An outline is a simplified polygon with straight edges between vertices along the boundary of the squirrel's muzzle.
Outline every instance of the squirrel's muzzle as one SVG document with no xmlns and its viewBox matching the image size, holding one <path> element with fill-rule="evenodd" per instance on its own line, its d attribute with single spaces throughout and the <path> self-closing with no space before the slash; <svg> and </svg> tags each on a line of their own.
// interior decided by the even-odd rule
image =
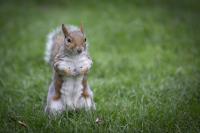
<svg viewBox="0 0 200 133">
<path fill-rule="evenodd" d="M 80 54 L 82 51 L 81 49 L 78 49 L 77 52 L 78 53 Z"/>
</svg>

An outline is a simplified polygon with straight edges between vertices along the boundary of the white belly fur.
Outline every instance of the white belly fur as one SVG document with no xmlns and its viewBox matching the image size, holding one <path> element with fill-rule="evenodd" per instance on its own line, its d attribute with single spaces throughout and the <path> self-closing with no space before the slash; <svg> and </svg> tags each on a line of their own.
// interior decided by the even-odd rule
<svg viewBox="0 0 200 133">
<path fill-rule="evenodd" d="M 46 111 L 50 112 L 51 113 L 59 113 L 65 110 L 72 110 L 79 109 L 83 108 L 87 110 L 91 109 L 95 109 L 95 104 L 93 101 L 93 93 L 90 88 L 88 84 L 88 86 L 87 90 L 89 94 L 89 97 L 85 98 L 82 95 L 83 87 L 82 85 L 83 75 L 80 75 L 75 77 L 69 76 L 64 77 L 63 80 L 64 81 L 62 85 L 61 92 L 61 99 L 57 101 L 53 100 L 52 97 L 53 97 L 55 93 L 55 89 L 53 85 L 51 83 L 49 90 L 47 101 Z M 78 69 L 81 67 L 86 66 L 91 67 L 92 61 L 85 56 L 77 56 L 72 59 L 66 58 L 66 63 L 69 62 L 69 64 L 65 64 L 68 66 Z M 72 63 L 73 61 L 73 65 L 72 67 Z"/>
<path fill-rule="evenodd" d="M 72 109 L 79 108 L 77 103 L 80 98 L 82 95 L 82 91 L 83 87 L 82 86 L 82 82 L 83 76 L 80 76 L 76 77 L 70 77 L 65 78 L 61 89 L 61 98 L 64 104 L 68 106 L 69 109 Z"/>
</svg>

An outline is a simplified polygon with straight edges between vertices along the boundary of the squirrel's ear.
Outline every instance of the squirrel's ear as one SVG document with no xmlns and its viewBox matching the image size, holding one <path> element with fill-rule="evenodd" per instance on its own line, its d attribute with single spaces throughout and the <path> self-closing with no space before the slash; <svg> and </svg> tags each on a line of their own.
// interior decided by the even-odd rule
<svg viewBox="0 0 200 133">
<path fill-rule="evenodd" d="M 62 30 L 65 36 L 68 36 L 69 33 L 68 33 L 67 29 L 63 23 L 62 25 Z"/>
<path fill-rule="evenodd" d="M 82 22 L 80 25 L 80 30 L 83 34 L 84 33 L 83 26 Z"/>
</svg>

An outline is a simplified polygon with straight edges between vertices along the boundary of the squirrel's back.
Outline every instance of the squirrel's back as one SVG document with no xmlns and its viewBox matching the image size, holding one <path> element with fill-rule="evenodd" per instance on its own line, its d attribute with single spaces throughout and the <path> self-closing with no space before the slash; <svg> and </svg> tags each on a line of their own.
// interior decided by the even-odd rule
<svg viewBox="0 0 200 133">
<path fill-rule="evenodd" d="M 60 27 L 58 28 L 57 28 L 51 32 L 47 35 L 47 41 L 46 45 L 45 56 L 44 58 L 47 63 L 52 64 L 53 61 L 55 57 L 58 53 L 60 48 L 64 41 L 64 35 L 62 31 L 62 28 Z M 75 31 L 80 31 L 80 29 L 78 27 L 70 25 L 67 26 L 67 27 L 70 32 Z"/>
</svg>

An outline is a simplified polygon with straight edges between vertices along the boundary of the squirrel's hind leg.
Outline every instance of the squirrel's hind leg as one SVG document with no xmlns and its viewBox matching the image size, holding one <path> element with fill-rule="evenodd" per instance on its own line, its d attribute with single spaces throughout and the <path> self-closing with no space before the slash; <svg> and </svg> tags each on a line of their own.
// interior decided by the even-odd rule
<svg viewBox="0 0 200 133">
<path fill-rule="evenodd" d="M 62 78 L 58 75 L 57 75 L 54 82 L 55 90 L 55 95 L 53 96 L 53 100 L 59 100 L 61 97 L 61 91 L 60 93 L 63 82 Z"/>
<path fill-rule="evenodd" d="M 49 114 L 53 114 L 54 115 L 59 114 L 64 111 L 65 107 L 63 104 L 62 100 L 61 99 L 61 98 L 57 100 L 54 100 L 53 98 L 55 95 L 55 88 L 53 83 L 52 82 L 49 88 L 47 99 L 47 104 L 45 108 L 45 112 Z"/>
</svg>

